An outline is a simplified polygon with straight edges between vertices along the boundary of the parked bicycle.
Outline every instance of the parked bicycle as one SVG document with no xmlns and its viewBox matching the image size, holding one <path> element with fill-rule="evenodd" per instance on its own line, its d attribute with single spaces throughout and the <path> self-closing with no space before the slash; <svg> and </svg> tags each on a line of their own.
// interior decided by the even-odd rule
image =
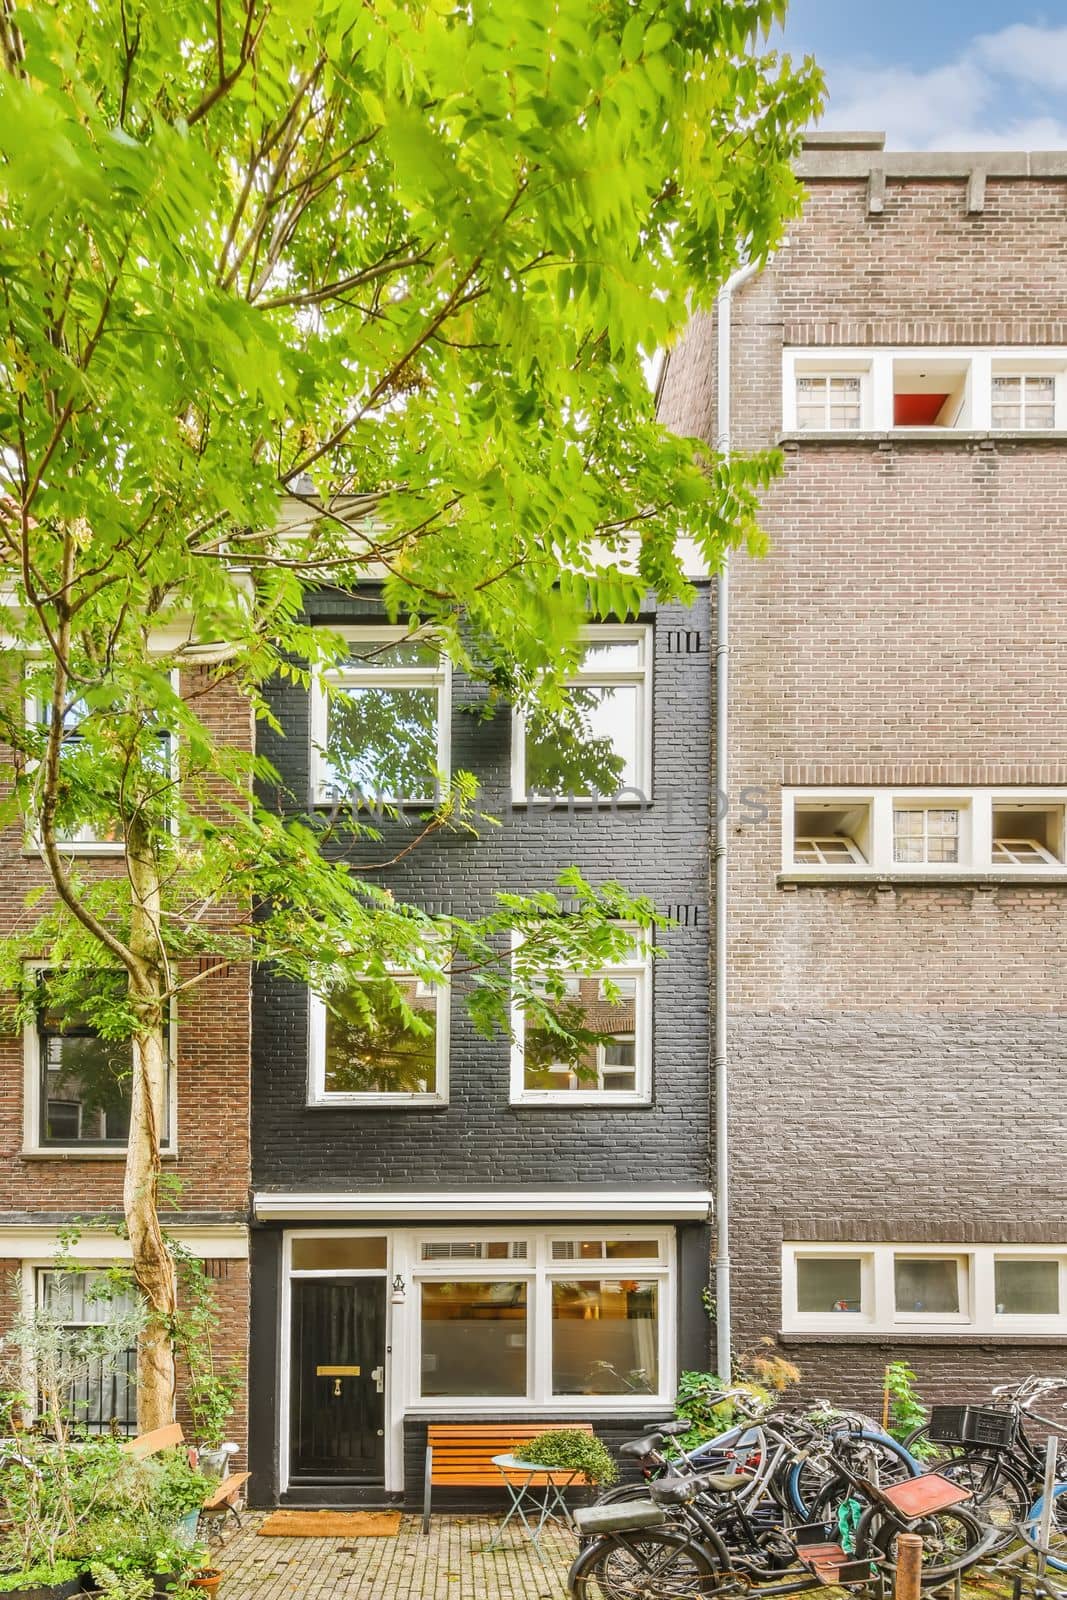
<svg viewBox="0 0 1067 1600">
<path fill-rule="evenodd" d="M 601 1503 L 575 1513 L 579 1531 L 590 1539 L 570 1570 L 569 1592 L 577 1600 L 664 1600 L 753 1589 L 766 1596 L 795 1594 L 819 1586 L 865 1587 L 893 1576 L 897 1538 L 902 1531 L 918 1532 L 925 1543 L 924 1585 L 938 1586 L 983 1557 L 993 1536 L 965 1507 L 969 1492 L 937 1474 L 926 1474 L 883 1489 L 852 1471 L 833 1433 L 811 1447 L 834 1459 L 834 1470 L 847 1480 L 851 1492 L 832 1518 L 798 1526 L 784 1519 L 768 1527 L 755 1518 L 749 1477 L 744 1474 L 691 1473 L 651 1481 L 642 1500 Z M 776 1498 L 775 1467 L 760 1465 L 765 1475 L 757 1506 L 765 1497 Z M 774 1457 L 793 1446 L 786 1436 L 763 1426 L 775 1443 Z"/>
<path fill-rule="evenodd" d="M 1027 1423 L 1057 1434 L 1065 1424 L 1037 1409 L 1050 1395 L 1067 1389 L 1067 1379 L 1031 1375 L 1018 1384 L 997 1386 L 992 1392 L 995 1403 L 991 1406 L 934 1406 L 928 1423 L 908 1436 L 908 1449 L 971 1491 L 976 1507 L 998 1531 L 997 1548 L 1003 1548 L 1020 1532 L 1031 1544 L 1035 1543 L 1045 1466 L 1044 1446 L 1027 1432 Z M 1061 1506 L 1058 1491 L 1054 1508 L 1054 1529 L 1067 1546 L 1067 1501 Z M 1067 1572 L 1067 1551 L 1060 1551 L 1049 1563 Z M 1067 1461 L 1062 1454 L 1058 1478 L 1067 1477 Z"/>
</svg>

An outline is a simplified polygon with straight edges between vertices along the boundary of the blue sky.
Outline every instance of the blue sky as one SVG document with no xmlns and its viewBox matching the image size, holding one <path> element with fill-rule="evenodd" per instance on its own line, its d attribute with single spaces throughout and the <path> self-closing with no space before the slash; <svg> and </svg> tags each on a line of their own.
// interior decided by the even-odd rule
<svg viewBox="0 0 1067 1600">
<path fill-rule="evenodd" d="M 900 149 L 1030 149 L 1067 147 L 1067 0 L 1011 5 L 982 0 L 791 0 L 785 43 L 794 54 L 814 53 L 826 73 L 830 99 L 821 127 L 884 129 L 889 147 Z"/>
</svg>

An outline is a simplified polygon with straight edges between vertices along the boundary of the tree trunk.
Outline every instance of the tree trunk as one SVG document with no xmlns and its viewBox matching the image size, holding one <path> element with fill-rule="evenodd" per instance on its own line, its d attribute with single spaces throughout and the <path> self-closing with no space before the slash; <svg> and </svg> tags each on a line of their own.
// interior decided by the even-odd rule
<svg viewBox="0 0 1067 1600">
<path fill-rule="evenodd" d="M 166 1124 L 169 1032 L 161 922 L 161 899 L 158 869 L 144 825 L 135 817 L 129 826 L 127 857 L 132 890 L 130 945 L 138 970 L 130 974 L 130 994 L 139 1023 L 133 1039 L 133 1077 L 130 1124 L 124 1183 L 124 1207 L 131 1248 L 134 1278 L 146 1304 L 147 1318 L 138 1351 L 137 1378 L 137 1415 L 139 1432 L 148 1432 L 174 1420 L 175 1376 L 173 1333 L 177 1301 L 175 1264 L 162 1235 L 158 1213 L 158 1186 L 161 1142 Z"/>
</svg>

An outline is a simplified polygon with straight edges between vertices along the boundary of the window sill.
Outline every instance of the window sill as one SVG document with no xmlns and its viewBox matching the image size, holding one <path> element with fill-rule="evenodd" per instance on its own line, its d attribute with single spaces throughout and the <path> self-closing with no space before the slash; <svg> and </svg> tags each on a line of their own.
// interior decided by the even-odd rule
<svg viewBox="0 0 1067 1600">
<path fill-rule="evenodd" d="M 1067 868 L 1032 869 L 1027 867 L 1011 870 L 1002 869 L 985 871 L 965 867 L 954 871 L 923 871 L 919 872 L 883 871 L 847 867 L 799 869 L 779 872 L 776 876 L 777 887 L 791 889 L 806 884 L 822 887 L 840 884 L 847 886 L 899 886 L 938 887 L 968 885 L 973 887 L 1028 886 L 1067 888 Z"/>
<path fill-rule="evenodd" d="M 105 1149 L 95 1148 L 79 1149 L 68 1147 L 26 1147 L 19 1153 L 23 1161 L 58 1161 L 68 1163 L 74 1161 L 108 1161 L 125 1163 L 127 1153 L 126 1148 Z M 161 1152 L 160 1159 L 164 1162 L 176 1161 L 178 1154 L 177 1149 L 170 1149 Z"/>
<path fill-rule="evenodd" d="M 530 1094 L 512 1098 L 509 1103 L 512 1109 L 565 1109 L 577 1107 L 587 1108 L 640 1109 L 650 1108 L 652 1104 L 651 1096 L 641 1095 L 620 1096 L 607 1094 L 555 1093 L 548 1091 L 538 1095 Z"/>
<path fill-rule="evenodd" d="M 498 1413 L 531 1415 L 535 1419 L 574 1414 L 584 1415 L 589 1411 L 621 1413 L 644 1412 L 660 1416 L 673 1410 L 673 1400 L 662 1396 L 625 1394 L 621 1395 L 583 1395 L 560 1396 L 548 1401 L 535 1401 L 518 1397 L 498 1398 L 475 1396 L 437 1396 L 409 1401 L 404 1408 L 405 1416 L 428 1420 L 438 1417 L 444 1420 L 454 1420 L 455 1414 L 485 1412 L 495 1417 Z"/>
<path fill-rule="evenodd" d="M 56 844 L 60 855 L 65 858 L 75 857 L 80 858 L 92 857 L 112 859 L 121 858 L 126 850 L 124 844 L 103 842 L 61 843 Z M 38 843 L 30 842 L 22 847 L 21 855 L 26 858 L 44 859 L 44 846 Z"/>
<path fill-rule="evenodd" d="M 980 1331 L 968 1326 L 962 1326 L 954 1330 L 941 1330 L 935 1333 L 897 1328 L 881 1331 L 866 1329 L 840 1332 L 781 1330 L 775 1336 L 778 1343 L 787 1346 L 807 1344 L 846 1345 L 883 1345 L 887 1343 L 952 1347 L 962 1342 L 1000 1347 L 1067 1347 L 1067 1330 L 1058 1334 L 1040 1334 Z"/>
<path fill-rule="evenodd" d="M 347 1111 L 404 1109 L 429 1111 L 448 1109 L 448 1099 L 433 1095 L 396 1095 L 339 1096 L 328 1098 L 321 1098 L 307 1101 L 305 1108 L 310 1111 Z"/>
<path fill-rule="evenodd" d="M 902 443 L 975 445 L 994 446 L 998 443 L 1041 443 L 1067 444 L 1067 430 L 976 430 L 970 429 L 905 427 L 888 430 L 809 430 L 781 431 L 777 440 L 779 445 L 790 449 L 802 444 L 896 445 Z"/>
</svg>

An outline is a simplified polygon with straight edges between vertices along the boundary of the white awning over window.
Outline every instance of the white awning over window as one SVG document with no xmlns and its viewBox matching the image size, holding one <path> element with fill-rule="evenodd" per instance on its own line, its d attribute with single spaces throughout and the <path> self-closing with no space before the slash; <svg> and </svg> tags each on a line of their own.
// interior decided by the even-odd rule
<svg viewBox="0 0 1067 1600">
<path fill-rule="evenodd" d="M 255 1214 L 259 1221 L 390 1221 L 398 1224 L 416 1221 L 457 1221 L 566 1220 L 570 1222 L 646 1220 L 677 1221 L 704 1221 L 710 1217 L 712 1198 L 709 1190 L 695 1188 L 629 1190 L 552 1190 L 380 1191 L 317 1193 L 289 1191 L 256 1193 Z"/>
</svg>

